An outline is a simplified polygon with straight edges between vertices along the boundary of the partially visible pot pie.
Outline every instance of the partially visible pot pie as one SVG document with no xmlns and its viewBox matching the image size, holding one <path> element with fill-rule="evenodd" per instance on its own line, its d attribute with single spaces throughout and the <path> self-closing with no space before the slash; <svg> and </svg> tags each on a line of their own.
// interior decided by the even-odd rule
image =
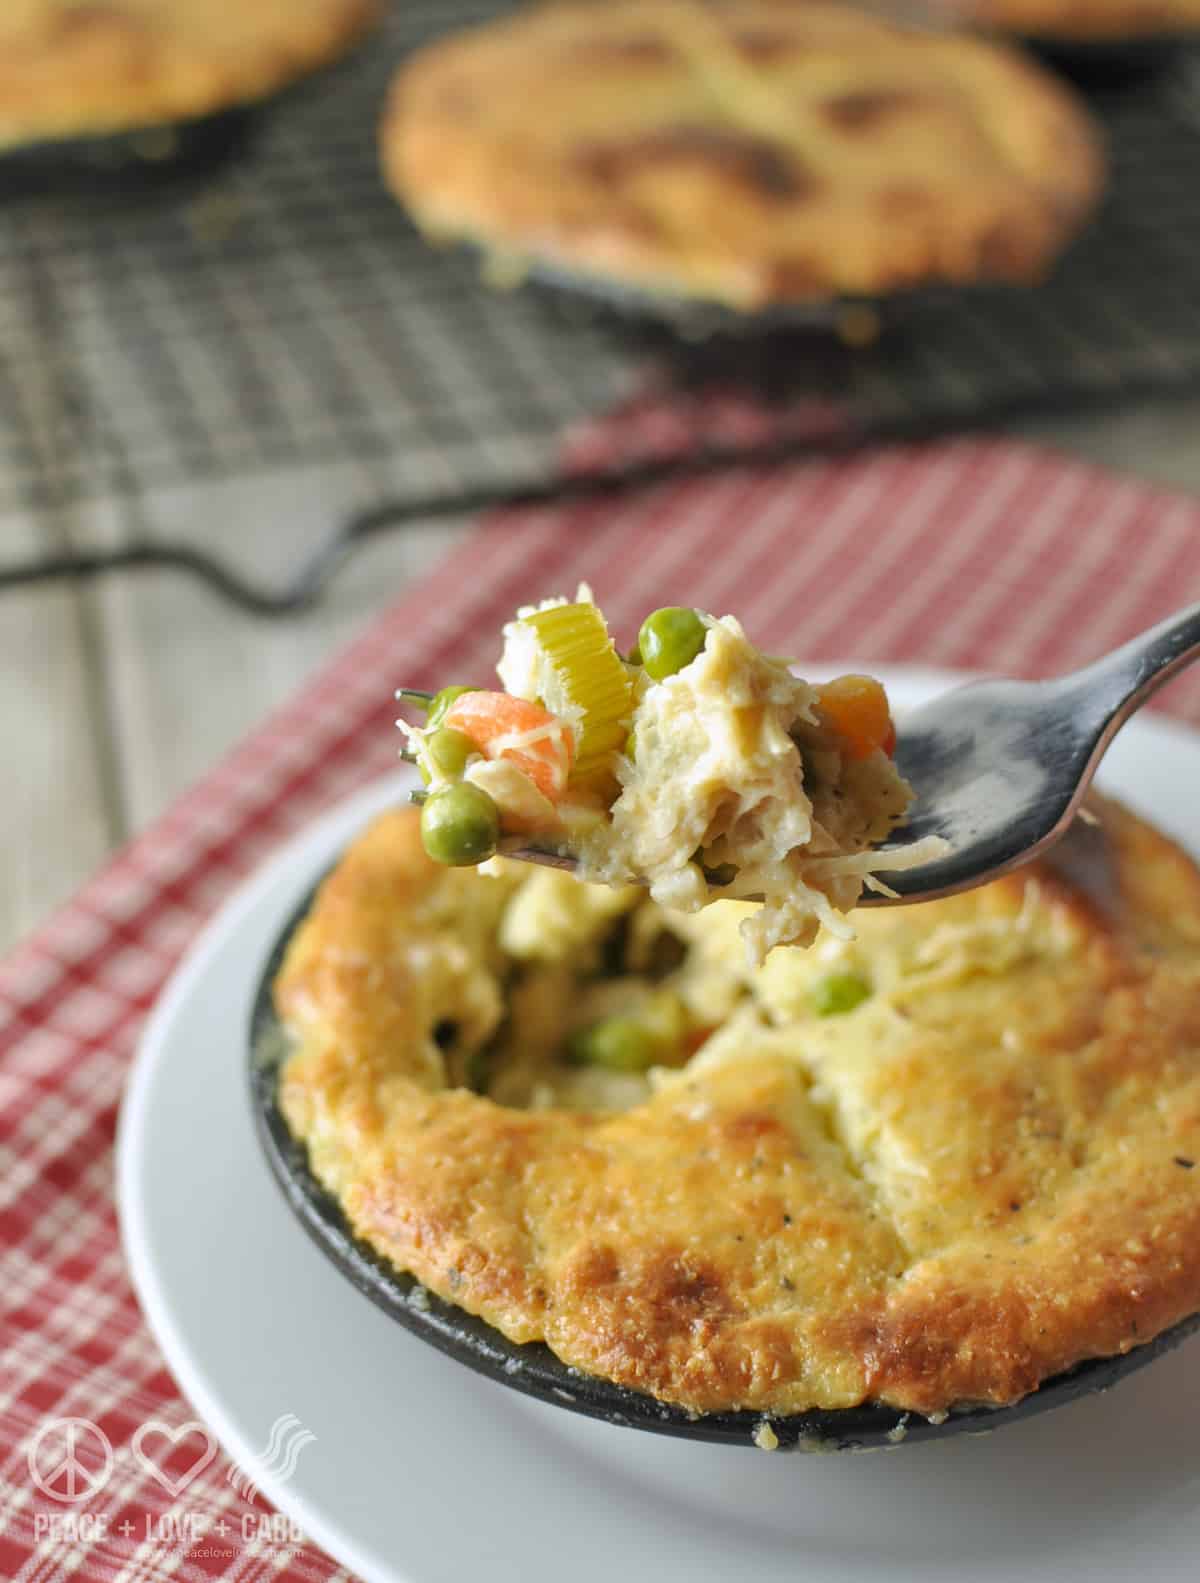
<svg viewBox="0 0 1200 1583">
<path fill-rule="evenodd" d="M 0 9 L 0 149 L 46 140 L 97 136 L 198 118 L 264 97 L 343 53 L 380 13 L 380 0 L 5 0 Z"/>
<path fill-rule="evenodd" d="M 898 290 L 931 281 L 1037 280 L 1088 217 L 1104 183 L 1099 139 L 1088 114 L 1063 85 L 1012 50 L 971 37 L 905 28 L 841 5 L 758 0 L 568 0 L 527 10 L 428 46 L 401 67 L 381 131 L 387 181 L 430 238 L 477 243 L 511 277 L 532 266 L 747 309 Z"/>
<path fill-rule="evenodd" d="M 690 916 L 664 911 L 641 891 L 585 887 L 566 875 L 510 864 L 493 876 L 430 862 L 412 809 L 386 814 L 349 848 L 294 937 L 273 990 L 294 1045 L 281 1072 L 279 1101 L 317 1176 L 338 1199 L 356 1233 L 397 1266 L 520 1342 L 543 1339 L 566 1363 L 700 1413 L 741 1407 L 775 1415 L 875 1401 L 935 1416 L 964 1403 L 1010 1404 L 1083 1359 L 1124 1353 L 1200 1309 L 1200 872 L 1178 848 L 1117 805 L 1098 804 L 1097 852 L 1078 871 L 1044 862 L 966 896 L 860 915 L 854 941 L 823 936 L 809 951 L 778 949 L 752 968 L 736 934 L 745 904 L 722 902 Z"/>
</svg>

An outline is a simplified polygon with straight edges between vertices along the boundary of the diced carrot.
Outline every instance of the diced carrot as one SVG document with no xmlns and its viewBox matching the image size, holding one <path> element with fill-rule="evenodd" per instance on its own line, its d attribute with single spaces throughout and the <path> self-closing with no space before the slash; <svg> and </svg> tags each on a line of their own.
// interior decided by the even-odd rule
<svg viewBox="0 0 1200 1583">
<path fill-rule="evenodd" d="M 565 791 L 575 751 L 572 729 L 542 706 L 504 693 L 480 690 L 467 693 L 454 700 L 443 717 L 443 724 L 459 731 L 471 739 L 486 759 L 505 759 L 526 775 L 544 796 L 556 802 Z"/>
<path fill-rule="evenodd" d="M 881 749 L 890 756 L 894 753 L 896 738 L 885 691 L 877 681 L 867 676 L 845 675 L 819 687 L 817 705 L 820 716 L 843 740 L 849 757 L 864 758 L 877 749 Z"/>
</svg>

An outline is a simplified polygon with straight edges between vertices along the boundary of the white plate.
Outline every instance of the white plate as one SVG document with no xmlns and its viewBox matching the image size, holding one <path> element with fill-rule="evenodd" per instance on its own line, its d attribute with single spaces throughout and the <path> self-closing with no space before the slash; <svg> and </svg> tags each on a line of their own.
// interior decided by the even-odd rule
<svg viewBox="0 0 1200 1583">
<path fill-rule="evenodd" d="M 397 800 L 400 778 L 367 789 L 287 848 L 224 909 L 191 951 L 150 1019 L 126 1097 L 119 1138 L 118 1189 L 127 1259 L 146 1315 L 180 1386 L 235 1460 L 253 1458 L 279 1415 L 293 1412 L 314 1435 L 289 1479 L 260 1477 L 264 1492 L 336 1558 L 372 1583 L 457 1583 L 486 1569 L 490 1583 L 610 1583 L 654 1577 L 656 1583 L 753 1578 L 758 1583 L 1007 1579 L 1194 1581 L 1200 1544 L 1200 1440 L 1193 1427 L 1200 1345 L 1195 1339 L 1115 1389 L 993 1434 L 876 1455 L 786 1456 L 698 1445 L 583 1420 L 481 1379 L 400 1329 L 347 1284 L 295 1223 L 260 1156 L 252 1128 L 246 1078 L 246 1035 L 252 992 L 266 952 L 304 891 L 371 814 Z M 1200 738 L 1171 723 L 1142 716 L 1123 732 L 1105 763 L 1104 784 L 1200 853 Z M 899 672 L 887 679 L 901 707 L 945 682 L 929 673 Z"/>
</svg>

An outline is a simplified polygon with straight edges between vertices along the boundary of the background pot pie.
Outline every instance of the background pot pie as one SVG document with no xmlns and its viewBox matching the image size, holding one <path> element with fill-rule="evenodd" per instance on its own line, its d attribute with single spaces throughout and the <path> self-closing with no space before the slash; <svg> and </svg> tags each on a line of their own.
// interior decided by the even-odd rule
<svg viewBox="0 0 1200 1583">
<path fill-rule="evenodd" d="M 1009 1404 L 1082 1359 L 1123 1353 L 1200 1308 L 1200 876 L 1180 850 L 1122 809 L 1103 804 L 1099 850 L 1076 877 L 1043 863 L 965 897 L 860 915 L 857 939 L 777 951 L 751 969 L 737 939 L 740 903 L 670 915 L 640 893 L 585 888 L 554 872 L 511 867 L 494 877 L 429 862 L 411 809 L 385 816 L 349 849 L 294 938 L 275 986 L 276 1004 L 296 1043 L 281 1074 L 280 1103 L 318 1178 L 336 1195 L 356 1233 L 396 1265 L 520 1342 L 543 1338 L 564 1362 L 698 1412 L 742 1407 L 773 1414 L 875 1401 L 936 1416 L 961 1403 Z M 642 1030 L 642 1043 L 613 1036 L 613 1024 Z"/>
<path fill-rule="evenodd" d="M 908 30 L 849 8 L 822 3 L 783 5 L 777 0 L 613 0 L 545 5 L 436 43 L 409 60 L 397 78 L 381 131 L 387 180 L 430 238 L 478 243 L 515 274 L 532 265 L 747 309 L 889 291 L 931 281 L 1036 280 L 1086 219 L 1100 192 L 1104 166 L 1087 112 L 1054 79 L 1011 51 L 972 38 Z"/>
<path fill-rule="evenodd" d="M 39 141 L 108 134 L 201 117 L 264 97 L 341 54 L 380 13 L 380 0 L 5 0 L 0 10 L 0 149 Z"/>
</svg>

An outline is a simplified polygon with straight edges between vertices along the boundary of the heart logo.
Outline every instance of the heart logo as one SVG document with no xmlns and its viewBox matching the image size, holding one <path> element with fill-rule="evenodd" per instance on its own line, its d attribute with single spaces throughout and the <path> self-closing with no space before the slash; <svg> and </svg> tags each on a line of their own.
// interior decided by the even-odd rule
<svg viewBox="0 0 1200 1583">
<path fill-rule="evenodd" d="M 141 1425 L 132 1438 L 131 1447 L 134 1456 L 143 1468 L 172 1498 L 178 1497 L 208 1466 L 215 1458 L 218 1448 L 217 1443 L 204 1425 L 197 1421 L 189 1421 L 174 1429 L 160 1421 L 152 1420 Z M 145 1448 L 146 1441 L 155 1435 L 168 1443 L 167 1457 L 190 1437 L 199 1437 L 201 1445 L 196 1456 L 182 1472 L 172 1476 Z"/>
</svg>

